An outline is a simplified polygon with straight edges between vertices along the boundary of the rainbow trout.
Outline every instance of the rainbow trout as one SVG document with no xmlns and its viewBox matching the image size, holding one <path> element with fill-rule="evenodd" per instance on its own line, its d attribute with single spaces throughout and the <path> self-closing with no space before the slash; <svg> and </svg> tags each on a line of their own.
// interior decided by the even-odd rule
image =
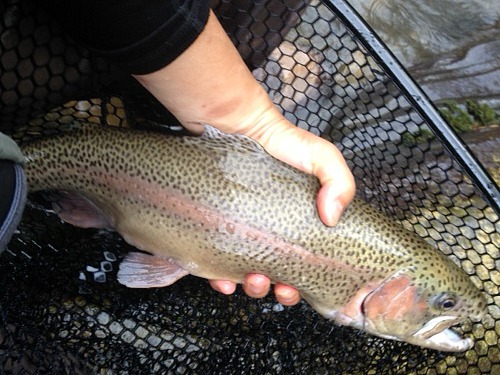
<svg viewBox="0 0 500 375">
<path fill-rule="evenodd" d="M 129 243 L 150 254 L 139 252 L 128 254 L 120 266 L 118 280 L 128 287 L 153 287 L 166 286 L 189 274 L 209 279 L 224 279 L 240 283 L 248 272 L 266 274 L 274 281 L 295 286 L 308 303 L 322 315 L 340 324 L 355 327 L 375 335 L 444 351 L 462 351 L 471 347 L 472 340 L 461 337 L 449 327 L 468 319 L 479 320 L 487 310 L 485 300 L 466 274 L 447 258 L 420 238 L 359 199 L 353 201 L 336 227 L 326 227 L 317 216 L 315 198 L 320 185 L 315 177 L 303 173 L 273 158 L 256 142 L 244 136 L 224 134 L 208 126 L 201 137 L 176 136 L 86 125 L 74 132 L 31 143 L 22 147 L 26 157 L 25 167 L 30 191 L 49 190 L 64 191 L 58 204 L 60 218 L 77 226 L 115 229 Z"/>
</svg>

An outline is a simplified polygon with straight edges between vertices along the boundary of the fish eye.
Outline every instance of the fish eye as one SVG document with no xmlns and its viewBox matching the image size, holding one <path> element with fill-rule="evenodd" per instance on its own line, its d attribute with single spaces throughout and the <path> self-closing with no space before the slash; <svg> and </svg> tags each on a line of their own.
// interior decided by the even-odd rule
<svg viewBox="0 0 500 375">
<path fill-rule="evenodd" d="M 456 306 L 458 301 L 456 296 L 452 294 L 447 293 L 443 293 L 436 298 L 433 304 L 436 309 L 446 311 L 451 310 Z"/>
</svg>

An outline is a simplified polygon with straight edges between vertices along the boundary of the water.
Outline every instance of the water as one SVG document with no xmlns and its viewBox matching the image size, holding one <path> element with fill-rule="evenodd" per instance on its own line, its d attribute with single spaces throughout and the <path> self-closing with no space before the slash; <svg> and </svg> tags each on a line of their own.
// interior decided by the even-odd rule
<svg viewBox="0 0 500 375">
<path fill-rule="evenodd" d="M 410 0 L 406 1 L 390 0 L 349 0 L 351 4 L 375 30 L 410 73 L 423 87 L 432 100 L 450 99 L 481 98 L 498 107 L 500 98 L 500 49 L 500 2 L 496 0 L 473 1 L 455 0 Z"/>
</svg>

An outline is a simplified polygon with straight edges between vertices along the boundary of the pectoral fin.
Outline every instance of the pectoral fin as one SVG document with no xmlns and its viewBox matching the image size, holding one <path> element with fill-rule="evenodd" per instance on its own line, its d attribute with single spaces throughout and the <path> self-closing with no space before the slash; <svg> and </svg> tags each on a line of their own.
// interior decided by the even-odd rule
<svg viewBox="0 0 500 375">
<path fill-rule="evenodd" d="M 91 200 L 76 192 L 64 190 L 53 192 L 50 196 L 54 212 L 64 221 L 75 226 L 83 228 L 101 228 L 112 229 L 112 225 L 98 206 L 94 204 Z"/>
<path fill-rule="evenodd" d="M 119 266 L 118 281 L 125 286 L 132 288 L 141 288 L 162 287 L 167 286 L 172 284 L 190 273 L 167 259 L 143 253 L 133 252 L 128 254 Z"/>
</svg>

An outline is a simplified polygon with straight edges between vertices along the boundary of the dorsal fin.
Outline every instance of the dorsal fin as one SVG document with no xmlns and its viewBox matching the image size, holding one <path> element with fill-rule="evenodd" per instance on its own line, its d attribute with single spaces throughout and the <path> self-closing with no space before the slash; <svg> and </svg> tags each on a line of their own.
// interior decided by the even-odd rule
<svg viewBox="0 0 500 375">
<path fill-rule="evenodd" d="M 239 134 L 233 134 L 225 133 L 216 128 L 209 125 L 205 125 L 205 130 L 201 137 L 216 142 L 220 142 L 222 141 L 225 148 L 229 147 L 233 147 L 236 149 L 240 148 L 244 148 L 250 151 L 255 152 L 266 152 L 264 148 L 256 141 L 249 137 L 245 135 Z"/>
</svg>

